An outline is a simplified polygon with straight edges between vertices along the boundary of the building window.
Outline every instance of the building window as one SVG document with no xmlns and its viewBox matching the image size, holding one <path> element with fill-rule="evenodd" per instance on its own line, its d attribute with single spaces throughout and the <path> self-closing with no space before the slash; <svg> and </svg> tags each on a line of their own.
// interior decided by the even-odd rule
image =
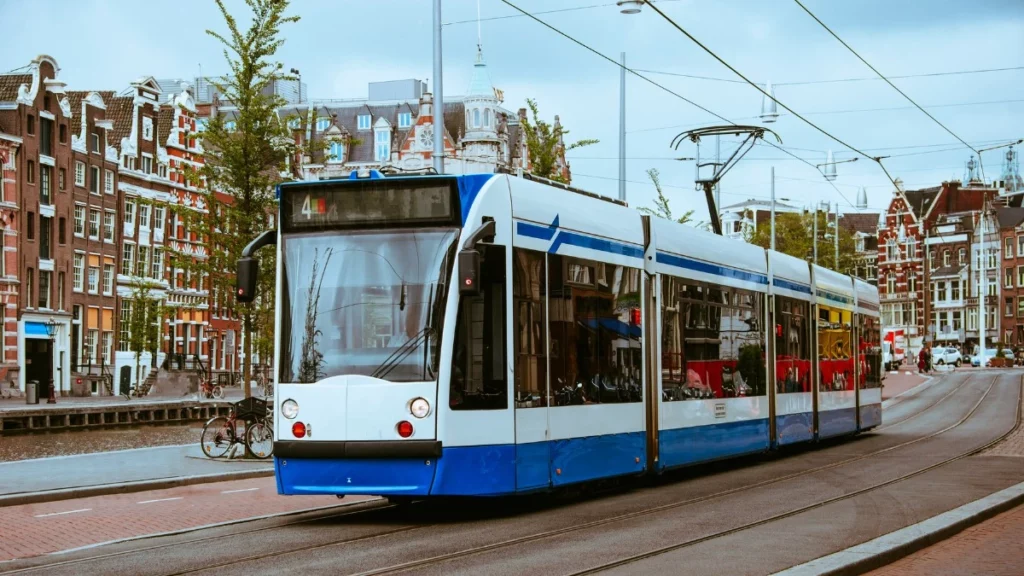
<svg viewBox="0 0 1024 576">
<path fill-rule="evenodd" d="M 39 274 L 38 308 L 43 309 L 50 309 L 50 281 L 52 272 L 41 270 Z"/>
<path fill-rule="evenodd" d="M 946 301 L 948 293 L 947 292 L 947 284 L 944 280 L 937 283 L 937 288 L 938 290 L 936 299 L 939 301 Z"/>
<path fill-rule="evenodd" d="M 481 125 L 481 117 L 479 108 L 474 108 L 472 116 L 473 120 L 472 125 L 475 128 L 479 128 Z"/>
<path fill-rule="evenodd" d="M 152 158 L 144 155 L 142 158 L 142 173 L 149 174 L 153 172 L 152 168 L 153 162 Z"/>
<path fill-rule="evenodd" d="M 962 315 L 961 311 L 952 311 L 952 329 L 954 333 L 958 333 L 962 328 Z"/>
<path fill-rule="evenodd" d="M 301 121 L 299 117 L 294 117 L 288 120 L 288 125 L 289 129 L 296 130 L 294 129 L 299 129 L 301 125 Z"/>
<path fill-rule="evenodd" d="M 129 351 L 130 333 L 131 302 L 127 300 L 122 300 L 121 305 L 119 323 L 119 351 Z"/>
<path fill-rule="evenodd" d="M 51 246 L 52 223 L 50 218 L 40 216 L 40 240 L 39 257 L 42 259 L 52 259 Z"/>
<path fill-rule="evenodd" d="M 987 262 L 988 260 L 987 269 L 993 269 L 997 268 L 997 252 L 994 250 L 989 250 L 988 255 Z"/>
<path fill-rule="evenodd" d="M 163 250 L 159 248 L 153 248 L 152 269 L 152 278 L 159 280 L 163 279 L 163 258 L 164 260 Z"/>
<path fill-rule="evenodd" d="M 329 157 L 330 161 L 335 162 L 341 162 L 344 157 L 344 144 L 339 141 L 334 141 L 330 143 L 329 153 Z"/>
<path fill-rule="evenodd" d="M 490 109 L 485 109 L 484 114 L 484 122 L 483 126 L 489 128 L 491 125 L 492 113 Z"/>
<path fill-rule="evenodd" d="M 943 266 L 949 266 L 951 263 L 951 254 L 949 250 L 944 250 L 942 256 Z"/>
<path fill-rule="evenodd" d="M 103 216 L 103 238 L 106 243 L 114 243 L 114 228 L 115 212 L 106 212 Z"/>
<path fill-rule="evenodd" d="M 896 277 L 895 273 L 889 273 L 887 277 L 887 281 L 886 288 L 888 294 L 895 294 L 896 290 Z"/>
<path fill-rule="evenodd" d="M 958 252 L 958 264 L 962 266 L 966 264 L 967 257 L 965 248 L 960 248 Z"/>
<path fill-rule="evenodd" d="M 80 237 L 84 237 L 85 217 L 85 207 L 77 205 L 74 208 L 74 226 L 73 235 Z"/>
<path fill-rule="evenodd" d="M 66 220 L 63 216 L 58 219 L 58 244 L 62 245 L 66 244 Z"/>
<path fill-rule="evenodd" d="M 412 122 L 412 116 L 410 112 L 403 112 L 398 115 L 398 122 L 400 128 L 407 128 L 411 126 Z"/>
<path fill-rule="evenodd" d="M 138 246 L 138 265 L 136 269 L 138 276 L 146 276 L 150 269 L 149 266 L 149 258 L 150 250 L 148 246 Z"/>
<path fill-rule="evenodd" d="M 386 162 L 390 156 L 390 144 L 389 131 L 385 129 L 377 131 L 375 135 L 375 159 L 379 162 Z"/>
<path fill-rule="evenodd" d="M 150 206 L 145 204 L 140 204 L 138 210 L 139 228 L 149 228 L 150 224 Z"/>
<path fill-rule="evenodd" d="M 231 132 L 235 131 L 236 127 L 236 121 L 233 120 L 229 120 L 224 122 L 224 127 L 226 131 Z"/>
<path fill-rule="evenodd" d="M 133 271 L 135 252 L 135 245 L 126 243 L 123 247 L 122 268 L 121 273 L 125 275 L 132 275 Z"/>
<path fill-rule="evenodd" d="M 65 272 L 61 271 L 62 272 L 58 272 L 57 279 L 57 310 L 64 310 L 64 303 L 65 281 Z"/>
<path fill-rule="evenodd" d="M 90 166 L 91 177 L 89 185 L 89 189 L 90 193 L 95 195 L 99 195 L 100 175 L 100 170 L 98 166 Z"/>
<path fill-rule="evenodd" d="M 76 292 L 82 292 L 84 288 L 84 255 L 80 253 L 75 253 L 73 263 L 73 290 Z"/>
<path fill-rule="evenodd" d="M 1010 237 L 1006 237 L 1004 240 L 1004 258 L 1008 259 L 1013 257 L 1013 239 Z"/>
<path fill-rule="evenodd" d="M 1024 287 L 1024 266 L 1017 266 L 1017 277 L 1018 275 L 1017 286 L 1020 287 Z"/>
<path fill-rule="evenodd" d="M 26 181 L 31 184 L 35 182 L 35 162 L 31 160 L 28 160 L 27 165 Z"/>
<path fill-rule="evenodd" d="M 85 164 L 80 161 L 76 161 L 75 166 L 75 184 L 80 187 L 85 187 Z"/>
<path fill-rule="evenodd" d="M 59 139 L 60 143 L 67 143 L 67 128 L 66 124 L 59 124 Z"/>
<path fill-rule="evenodd" d="M 978 312 L 977 308 L 968 308 L 968 330 L 978 330 Z M 1008 301 L 1008 315 L 1012 315 L 1012 297 Z"/>
<path fill-rule="evenodd" d="M 100 212 L 97 210 L 90 210 L 89 217 L 89 226 L 88 235 L 90 240 L 99 240 L 100 236 Z"/>
<path fill-rule="evenodd" d="M 106 331 L 102 333 L 102 352 L 104 361 L 108 364 L 113 364 L 113 331 Z"/>
<path fill-rule="evenodd" d="M 52 167 L 44 165 L 40 165 L 40 204 L 52 205 L 51 186 Z"/>
<path fill-rule="evenodd" d="M 142 120 L 143 132 L 143 139 L 149 141 L 153 140 L 153 119 L 145 115 Z"/>
<path fill-rule="evenodd" d="M 1017 317 L 1024 317 L 1024 296 L 1019 296 L 1018 298 L 1018 302 Z"/>
<path fill-rule="evenodd" d="M 954 301 L 959 301 L 961 297 L 961 284 L 960 280 L 950 281 L 951 291 L 951 299 Z"/>
<path fill-rule="evenodd" d="M 99 331 L 95 329 L 89 329 L 86 334 L 86 338 L 83 347 L 83 357 L 87 362 L 88 364 L 92 364 L 95 358 L 97 339 Z"/>
<path fill-rule="evenodd" d="M 153 230 L 163 230 L 165 223 L 165 211 L 164 207 L 160 206 L 155 206 L 153 209 L 153 219 L 152 226 Z"/>
<path fill-rule="evenodd" d="M 114 194 L 114 173 L 110 170 L 105 170 L 104 192 L 107 194 Z"/>
<path fill-rule="evenodd" d="M 88 274 L 87 278 L 88 284 L 88 292 L 91 294 L 98 294 L 99 290 L 100 272 L 98 267 L 94 266 L 90 266 L 88 269 Z"/>
<path fill-rule="evenodd" d="M 124 212 L 124 222 L 128 227 L 129 230 L 133 230 L 135 221 L 135 203 L 129 201 L 125 203 Z"/>
<path fill-rule="evenodd" d="M 34 240 L 35 234 L 34 235 L 35 220 L 35 216 L 34 212 L 27 212 L 27 223 L 26 238 L 29 240 Z"/>
<path fill-rule="evenodd" d="M 360 130 L 369 130 L 371 125 L 371 115 L 359 115 L 357 118 L 357 128 Z"/>
<path fill-rule="evenodd" d="M 1004 300 L 1004 316 L 1009 317 L 1013 317 L 1013 297 L 1006 297 Z M 974 329 L 973 327 L 968 329 Z"/>
<path fill-rule="evenodd" d="M 1017 257 L 1024 257 L 1024 236 L 1018 236 L 1017 239 L 1017 254 L 1016 252 Z"/>
<path fill-rule="evenodd" d="M 28 114 L 26 120 L 26 130 L 27 134 L 31 135 L 35 135 L 35 118 L 32 114 Z"/>
<path fill-rule="evenodd" d="M 91 152 L 98 153 L 100 152 L 100 139 L 98 133 L 91 133 L 90 138 L 91 145 L 90 148 Z"/>
<path fill-rule="evenodd" d="M 34 270 L 32 267 L 28 267 L 26 277 L 26 298 L 25 300 L 28 304 L 30 308 L 33 301 L 34 295 L 33 289 L 34 281 Z"/>
<path fill-rule="evenodd" d="M 114 266 L 111 264 L 105 264 L 103 268 L 103 293 L 106 295 L 111 295 L 113 291 Z"/>
<path fill-rule="evenodd" d="M 63 167 L 58 169 L 58 188 L 62 191 L 66 189 L 66 171 Z"/>
<path fill-rule="evenodd" d="M 1013 268 L 1008 267 L 1004 269 L 1004 288 L 1012 288 L 1013 284 Z"/>
<path fill-rule="evenodd" d="M 134 171 L 136 168 L 136 158 L 129 156 L 124 156 L 122 163 L 125 169 Z"/>
<path fill-rule="evenodd" d="M 330 118 L 324 117 L 319 117 L 316 122 L 316 130 L 319 132 L 324 132 L 329 128 L 330 124 Z"/>
<path fill-rule="evenodd" d="M 916 276 L 913 271 L 907 270 L 905 273 L 908 279 L 908 292 L 912 295 L 916 295 L 917 290 L 916 281 Z"/>
<path fill-rule="evenodd" d="M 157 175 L 161 178 L 168 179 L 168 168 L 166 164 L 158 164 L 157 171 Z"/>
</svg>

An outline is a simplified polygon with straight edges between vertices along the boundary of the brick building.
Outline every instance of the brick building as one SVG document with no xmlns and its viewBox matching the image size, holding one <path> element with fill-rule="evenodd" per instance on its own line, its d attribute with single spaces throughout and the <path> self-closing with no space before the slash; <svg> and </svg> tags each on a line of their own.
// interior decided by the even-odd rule
<svg viewBox="0 0 1024 576">
<path fill-rule="evenodd" d="M 903 191 L 901 180 L 897 180 L 897 186 L 884 216 L 884 225 L 878 228 L 878 286 L 881 303 L 882 324 L 887 327 L 904 329 L 911 349 L 915 351 L 920 348 L 925 332 L 924 252 L 922 248 L 924 222 L 938 194 L 938 189 Z"/>
<path fill-rule="evenodd" d="M 1024 208 L 1007 208 L 996 209 L 996 215 L 998 222 L 1002 254 L 1000 260 L 1002 271 L 1001 285 L 1000 340 L 1013 348 L 1024 346 Z"/>
<path fill-rule="evenodd" d="M 74 204 L 69 218 L 59 217 L 60 236 L 67 234 L 73 250 L 71 271 L 66 281 L 58 280 L 58 285 L 70 281 L 72 319 L 70 339 L 74 394 L 101 394 L 102 375 L 113 373 L 116 299 L 115 292 L 116 265 L 119 254 L 121 216 L 117 192 L 118 160 L 116 150 L 109 138 L 114 129 L 113 120 L 107 117 L 107 103 L 114 103 L 114 92 L 68 91 L 68 98 L 72 109 L 71 142 L 74 163 L 69 184 Z"/>
<path fill-rule="evenodd" d="M 67 220 L 71 213 L 70 179 L 73 173 L 73 157 L 70 145 L 71 109 L 64 90 L 64 83 L 58 79 L 59 67 L 50 56 L 41 55 L 21 69 L 0 76 L 0 131 L 21 139 L 18 149 L 13 156 L 17 177 L 11 188 L 16 204 L 4 207 L 16 215 L 18 280 L 17 331 L 18 384 L 23 390 L 27 381 L 39 381 L 39 396 L 46 397 L 51 381 L 58 394 L 70 389 L 71 362 L 69 353 L 71 317 L 66 279 L 71 269 L 71 250 L 66 233 L 62 236 L 59 226 L 60 218 Z"/>
<path fill-rule="evenodd" d="M 16 385 L 19 379 L 18 346 L 18 317 L 17 312 L 19 283 L 18 226 L 17 153 L 22 140 L 18 137 L 4 133 L 0 124 L 0 386 Z M 2 91 L 5 78 L 0 75 L 0 100 L 4 99 Z"/>
</svg>

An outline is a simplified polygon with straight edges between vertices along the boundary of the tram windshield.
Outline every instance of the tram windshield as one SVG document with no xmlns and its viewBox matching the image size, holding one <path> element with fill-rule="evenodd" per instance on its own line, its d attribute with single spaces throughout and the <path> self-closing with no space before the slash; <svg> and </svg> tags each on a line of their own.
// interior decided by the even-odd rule
<svg viewBox="0 0 1024 576">
<path fill-rule="evenodd" d="M 455 255 L 458 230 L 454 228 L 335 231 L 283 235 L 283 263 L 282 303 L 280 381 L 288 383 L 311 383 L 335 375 L 365 375 L 393 381 L 425 381 L 435 379 L 448 279 Z"/>
</svg>

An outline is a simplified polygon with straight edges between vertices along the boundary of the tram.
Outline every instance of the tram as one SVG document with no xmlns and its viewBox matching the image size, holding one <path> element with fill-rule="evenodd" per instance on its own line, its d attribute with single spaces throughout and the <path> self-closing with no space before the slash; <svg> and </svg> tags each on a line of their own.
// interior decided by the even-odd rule
<svg viewBox="0 0 1024 576">
<path fill-rule="evenodd" d="M 862 432 L 881 424 L 881 330 L 877 289 L 869 284 L 779 253 L 658 218 L 647 217 L 623 203 L 542 179 L 503 174 L 451 176 L 352 175 L 350 179 L 280 184 L 278 229 L 251 241 L 238 264 L 238 300 L 254 299 L 259 248 L 276 249 L 275 469 L 280 494 L 367 494 L 396 498 L 443 496 L 500 496 L 541 491 L 608 478 L 646 474 Z"/>
</svg>

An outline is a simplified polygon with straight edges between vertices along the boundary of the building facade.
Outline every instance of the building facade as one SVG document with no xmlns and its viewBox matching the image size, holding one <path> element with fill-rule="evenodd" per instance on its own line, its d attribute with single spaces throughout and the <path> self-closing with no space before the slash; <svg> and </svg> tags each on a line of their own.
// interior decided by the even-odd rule
<svg viewBox="0 0 1024 576">
<path fill-rule="evenodd" d="M 18 386 L 20 367 L 18 355 L 18 295 L 19 291 L 18 214 L 17 155 L 22 139 L 19 137 L 3 133 L 0 125 L 0 386 Z M 0 86 L 5 79 L 0 75 Z"/>
<path fill-rule="evenodd" d="M 1000 264 L 1002 268 L 1001 289 L 1000 299 L 1002 303 L 1000 314 L 1000 340 L 1008 346 L 1014 348 L 1024 347 L 1024 208 L 1005 207 L 996 210 L 996 215 L 999 225 L 1001 248 Z"/>
<path fill-rule="evenodd" d="M 878 285 L 883 326 L 904 329 L 912 352 L 918 350 L 923 342 L 925 331 L 925 290 L 923 232 L 929 209 L 938 195 L 938 189 L 911 191 L 903 190 L 901 181 L 897 179 L 897 185 L 884 216 L 884 225 L 878 228 Z"/>
</svg>

